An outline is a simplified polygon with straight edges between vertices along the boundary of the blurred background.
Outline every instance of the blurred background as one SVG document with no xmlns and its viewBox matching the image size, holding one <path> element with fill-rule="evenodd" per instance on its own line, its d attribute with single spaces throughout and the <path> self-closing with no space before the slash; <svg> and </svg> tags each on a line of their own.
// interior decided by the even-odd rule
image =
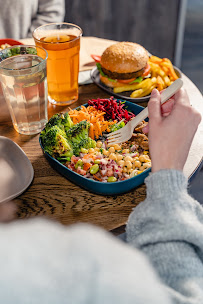
<svg viewBox="0 0 203 304">
<path fill-rule="evenodd" d="M 167 57 L 171 59 L 174 65 L 178 66 L 195 84 L 203 94 L 203 0 L 175 0 L 171 1 L 165 0 L 88 0 L 65 0 L 66 10 L 65 21 L 74 23 L 80 26 L 83 30 L 83 36 L 93 36 L 120 41 L 130 41 L 139 43 L 145 47 L 148 51 L 161 57 Z M 203 168 L 195 176 L 190 184 L 189 190 L 192 196 L 203 204 Z"/>
<path fill-rule="evenodd" d="M 187 75 L 197 86 L 203 94 L 203 56 L 202 52 L 203 44 L 203 0 L 175 0 L 171 1 L 165 0 L 88 0 L 65 0 L 66 8 L 65 21 L 77 24 L 83 29 L 83 36 L 94 36 L 119 41 L 130 41 L 139 43 L 145 47 L 148 51 L 161 57 L 167 57 Z"/>
</svg>

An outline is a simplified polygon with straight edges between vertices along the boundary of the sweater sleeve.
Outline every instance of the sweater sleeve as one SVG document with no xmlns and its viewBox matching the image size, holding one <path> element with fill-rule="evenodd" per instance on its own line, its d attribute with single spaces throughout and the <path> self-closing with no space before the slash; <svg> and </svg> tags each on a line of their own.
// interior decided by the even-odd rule
<svg viewBox="0 0 203 304">
<path fill-rule="evenodd" d="M 203 296 L 203 221 L 203 210 L 201 205 L 187 194 L 187 180 L 182 172 L 174 170 L 162 170 L 152 174 L 146 179 L 147 192 L 147 196 L 146 200 L 134 209 L 129 218 L 126 229 L 127 236 L 127 240 L 131 245 L 140 249 L 146 254 L 155 268 L 165 286 L 166 289 L 174 303 L 201 303 Z"/>
<path fill-rule="evenodd" d="M 30 28 L 28 33 L 28 37 L 32 37 L 32 32 L 38 27 L 44 24 L 54 22 L 62 22 L 64 21 L 65 9 L 65 1 L 63 0 L 39 0 L 38 3 L 38 9 L 36 13 L 32 18 L 32 20 Z"/>
</svg>

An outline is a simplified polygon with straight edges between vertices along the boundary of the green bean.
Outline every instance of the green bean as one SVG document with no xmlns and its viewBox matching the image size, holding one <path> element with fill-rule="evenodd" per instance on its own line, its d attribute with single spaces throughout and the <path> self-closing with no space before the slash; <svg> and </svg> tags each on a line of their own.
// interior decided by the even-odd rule
<svg viewBox="0 0 203 304">
<path fill-rule="evenodd" d="M 113 176 L 109 176 L 111 177 L 108 177 L 107 182 L 113 182 L 117 181 L 117 178 Z"/>
<path fill-rule="evenodd" d="M 83 161 L 80 159 L 79 159 L 76 164 L 75 167 L 76 170 L 79 166 L 82 167 L 83 165 Z"/>
<path fill-rule="evenodd" d="M 90 169 L 90 173 L 92 174 L 96 174 L 99 170 L 99 165 L 98 164 L 94 164 Z"/>
</svg>

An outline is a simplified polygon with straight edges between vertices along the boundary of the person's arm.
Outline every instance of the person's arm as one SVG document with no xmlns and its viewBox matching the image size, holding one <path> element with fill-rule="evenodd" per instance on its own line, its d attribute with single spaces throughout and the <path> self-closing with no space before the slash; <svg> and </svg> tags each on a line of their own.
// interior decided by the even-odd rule
<svg viewBox="0 0 203 304">
<path fill-rule="evenodd" d="M 201 303 L 203 296 L 203 210 L 201 205 L 188 195 L 187 190 L 187 180 L 182 172 L 194 134 L 200 121 L 200 115 L 189 105 L 189 101 L 185 92 L 182 89 L 175 97 L 175 103 L 169 116 L 163 118 L 160 108 L 160 98 L 159 93 L 155 91 L 153 97 L 149 103 L 149 140 L 150 152 L 152 160 L 152 174 L 146 179 L 147 193 L 147 197 L 145 201 L 135 208 L 129 218 L 127 225 L 127 239 L 129 243 L 143 251 L 149 258 L 159 275 L 165 285 L 166 289 L 175 303 Z"/>
<path fill-rule="evenodd" d="M 38 27 L 42 25 L 47 23 L 58 22 L 62 22 L 64 21 L 65 9 L 65 4 L 64 0 L 39 0 L 38 3 L 38 10 L 35 16 L 33 16 L 28 34 L 28 37 L 32 37 L 32 32 Z"/>
</svg>

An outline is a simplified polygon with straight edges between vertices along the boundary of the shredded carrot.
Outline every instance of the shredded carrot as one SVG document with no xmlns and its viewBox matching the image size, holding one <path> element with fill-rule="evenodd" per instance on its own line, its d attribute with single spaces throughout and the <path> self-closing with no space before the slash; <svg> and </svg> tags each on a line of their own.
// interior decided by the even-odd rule
<svg viewBox="0 0 203 304">
<path fill-rule="evenodd" d="M 89 136 L 93 139 L 97 139 L 102 133 L 106 131 L 110 132 L 110 126 L 116 122 L 116 120 L 112 121 L 107 121 L 103 118 L 106 113 L 96 109 L 92 106 L 88 106 L 87 108 L 83 106 L 82 105 L 80 111 L 70 109 L 69 114 L 74 124 L 75 124 L 81 121 L 86 120 L 90 123 Z"/>
<path fill-rule="evenodd" d="M 95 175 L 93 175 L 94 178 L 99 181 L 101 181 L 103 180 Z"/>
</svg>

